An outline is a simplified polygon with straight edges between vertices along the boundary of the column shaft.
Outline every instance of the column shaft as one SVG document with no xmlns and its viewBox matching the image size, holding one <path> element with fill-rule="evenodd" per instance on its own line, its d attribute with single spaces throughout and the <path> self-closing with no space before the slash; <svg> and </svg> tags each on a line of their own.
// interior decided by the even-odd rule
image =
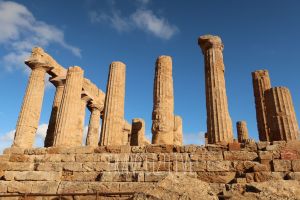
<svg viewBox="0 0 300 200">
<path fill-rule="evenodd" d="M 182 118 L 179 116 L 175 116 L 174 119 L 174 144 L 178 145 L 182 145 L 183 143 L 183 139 L 182 124 Z"/>
<path fill-rule="evenodd" d="M 44 144 L 45 147 L 49 147 L 53 146 L 54 138 L 55 126 L 58 115 L 61 102 L 63 94 L 64 87 L 64 83 L 65 79 L 63 80 L 56 80 L 52 79 L 54 80 L 49 80 L 56 86 L 56 90 L 53 103 L 52 106 L 51 116 L 50 117 L 47 131 L 45 139 Z"/>
<path fill-rule="evenodd" d="M 288 88 L 284 87 L 275 87 L 265 91 L 265 95 L 264 96 L 266 104 L 267 122 L 270 129 L 270 141 L 278 141 L 283 140 L 287 141 L 292 140 L 297 140 L 299 137 L 299 129 L 290 92 L 289 92 Z"/>
<path fill-rule="evenodd" d="M 152 144 L 174 144 L 174 100 L 173 89 L 172 66 L 172 58 L 169 56 L 160 56 L 157 60 L 155 69 L 154 90 L 152 120 Z"/>
<path fill-rule="evenodd" d="M 145 123 L 143 119 L 138 118 L 134 118 L 132 121 L 131 135 L 131 139 L 130 144 L 132 146 L 143 146 L 145 143 Z"/>
<path fill-rule="evenodd" d="M 100 145 L 122 145 L 123 141 L 122 137 L 124 124 L 124 112 L 125 90 L 125 77 L 126 67 L 124 63 L 120 62 L 113 62 L 110 67 L 106 92 L 103 121 L 102 126 L 101 132 Z"/>
<path fill-rule="evenodd" d="M 86 145 L 88 146 L 92 146 L 96 147 L 98 146 L 99 138 L 100 119 L 100 112 L 99 108 L 93 107 L 89 109 L 91 111 L 89 123 L 87 136 L 86 141 Z"/>
<path fill-rule="evenodd" d="M 205 75 L 206 97 L 207 121 L 207 125 L 208 143 L 231 142 L 233 141 L 233 137 L 232 122 L 229 114 L 228 107 L 226 91 L 225 80 L 224 74 L 225 70 L 222 51 L 223 51 L 223 45 L 221 39 L 216 36 L 206 35 L 199 38 L 198 43 L 202 49 L 204 55 L 205 67 Z"/>
<path fill-rule="evenodd" d="M 266 111 L 265 101 L 264 96 L 265 91 L 271 88 L 271 84 L 269 74 L 267 70 L 258 70 L 254 72 L 252 72 L 252 78 L 254 95 L 255 99 L 256 115 L 257 124 L 259 136 L 259 140 L 262 141 L 269 141 L 269 128 L 267 124 Z"/>
<path fill-rule="evenodd" d="M 237 129 L 238 141 L 241 143 L 248 139 L 250 138 L 248 138 L 248 134 L 247 123 L 244 121 L 238 121 L 236 124 Z"/>
<path fill-rule="evenodd" d="M 42 67 L 36 67 L 31 69 L 32 70 L 27 87 L 22 106 L 18 119 L 13 145 L 15 147 L 31 148 L 34 142 L 34 138 L 39 124 L 40 114 L 43 100 L 45 84 L 45 77 L 46 69 Z"/>
<path fill-rule="evenodd" d="M 83 83 L 83 77 L 84 71 L 79 67 L 70 67 L 67 73 L 66 82 L 63 93 L 62 99 L 56 124 L 55 128 L 54 139 L 54 146 L 77 146 L 77 139 L 78 125 L 82 123 L 79 115 L 81 107 L 81 95 Z"/>
</svg>

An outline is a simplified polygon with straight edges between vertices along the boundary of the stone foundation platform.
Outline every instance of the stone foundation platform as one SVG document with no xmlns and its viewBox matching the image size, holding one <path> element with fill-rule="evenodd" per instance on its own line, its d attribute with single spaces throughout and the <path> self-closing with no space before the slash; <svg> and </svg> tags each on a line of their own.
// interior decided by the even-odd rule
<svg viewBox="0 0 300 200">
<path fill-rule="evenodd" d="M 0 157 L 0 194 L 31 193 L 53 193 L 57 194 L 66 193 L 121 192 L 137 192 L 142 191 L 164 178 L 171 173 L 176 174 L 185 174 L 209 183 L 215 192 L 220 194 L 230 186 L 236 184 L 244 184 L 254 182 L 261 182 L 273 180 L 300 180 L 300 141 L 287 142 L 269 142 L 250 143 L 233 143 L 226 145 L 211 145 L 201 146 L 189 145 L 185 146 L 165 145 L 130 146 L 102 146 L 95 148 L 86 147 L 72 148 L 37 148 L 33 149 L 11 148 L 6 149 Z"/>
</svg>

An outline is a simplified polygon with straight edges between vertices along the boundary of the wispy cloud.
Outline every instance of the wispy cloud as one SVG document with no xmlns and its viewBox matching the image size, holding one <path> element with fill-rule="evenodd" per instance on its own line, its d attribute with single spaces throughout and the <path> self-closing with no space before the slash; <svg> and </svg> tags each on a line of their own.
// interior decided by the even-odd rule
<svg viewBox="0 0 300 200">
<path fill-rule="evenodd" d="M 46 47 L 53 43 L 59 44 L 62 47 L 72 52 L 76 56 L 80 57 L 81 55 L 79 48 L 69 44 L 65 41 L 64 32 L 60 29 L 52 25 L 46 23 L 42 21 L 36 19 L 30 11 L 23 5 L 15 2 L 9 1 L 0 1 L 0 25 L 1 29 L 0 40 L 0 44 L 10 52 L 2 57 L 1 60 L 6 69 L 11 71 L 20 68 L 20 66 L 24 66 L 23 64 L 24 60 L 29 54 L 33 46 L 39 46 Z"/>
<path fill-rule="evenodd" d="M 111 4 L 111 12 L 102 11 L 104 12 L 90 11 L 89 16 L 92 23 L 103 23 L 110 24 L 112 28 L 113 28 L 119 32 L 127 32 L 135 29 L 140 30 L 155 36 L 162 39 L 167 40 L 173 37 L 177 33 L 179 32 L 179 28 L 176 26 L 169 23 L 167 19 L 162 16 L 156 15 L 151 9 L 147 8 L 148 4 L 149 4 L 150 0 L 136 0 L 137 5 L 137 9 L 132 13 L 127 16 L 122 14 L 121 10 L 116 8 L 115 4 Z"/>
<path fill-rule="evenodd" d="M 205 132 L 201 131 L 197 133 L 184 133 L 183 136 L 183 141 L 184 145 L 190 144 L 203 145 L 205 144 L 205 138 L 204 136 Z"/>
<path fill-rule="evenodd" d="M 12 145 L 15 133 L 15 130 L 12 130 L 0 135 L 0 155 L 4 149 L 9 147 Z M 44 141 L 48 127 L 48 124 L 43 124 L 39 125 L 37 130 L 35 143 L 34 145 L 35 147 L 39 147 L 43 146 L 44 142 Z"/>
</svg>

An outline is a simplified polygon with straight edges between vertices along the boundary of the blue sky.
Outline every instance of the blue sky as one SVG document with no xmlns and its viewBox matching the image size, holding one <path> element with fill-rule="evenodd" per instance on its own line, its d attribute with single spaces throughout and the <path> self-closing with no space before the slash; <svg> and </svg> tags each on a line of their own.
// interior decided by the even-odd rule
<svg viewBox="0 0 300 200">
<path fill-rule="evenodd" d="M 251 78 L 251 72 L 258 69 L 268 69 L 270 73 L 272 86 L 287 86 L 291 91 L 298 119 L 300 111 L 300 38 L 300 1 L 294 0 L 285 1 L 277 0 L 255 0 L 251 1 L 243 0 L 220 0 L 206 1 L 192 0 L 188 1 L 152 0 L 110 1 L 106 0 L 98 1 L 94 0 L 78 1 L 51 1 L 28 0 L 24 1 L 0 1 L 0 88 L 1 92 L 0 105 L 0 148 L 11 146 L 11 140 L 26 87 L 29 71 L 23 62 L 33 46 L 41 46 L 61 64 L 66 67 L 74 65 L 81 66 L 85 71 L 85 76 L 90 79 L 105 92 L 109 64 L 113 61 L 122 61 L 127 65 L 126 84 L 125 117 L 129 122 L 133 118 L 140 117 L 145 119 L 148 136 L 150 136 L 152 104 L 153 100 L 152 96 L 155 59 L 161 55 L 170 55 L 173 59 L 173 71 L 175 98 L 175 112 L 183 118 L 184 139 L 186 144 L 192 143 L 199 144 L 203 141 L 203 134 L 206 130 L 206 118 L 203 56 L 197 44 L 198 36 L 206 34 L 215 34 L 221 37 L 225 46 L 224 51 L 224 56 L 227 92 L 230 112 L 236 134 L 235 123 L 239 120 L 247 120 L 250 137 L 258 139 L 255 115 L 255 109 Z M 38 135 L 37 147 L 40 145 L 49 120 L 55 88 L 49 83 L 46 88 Z"/>
</svg>

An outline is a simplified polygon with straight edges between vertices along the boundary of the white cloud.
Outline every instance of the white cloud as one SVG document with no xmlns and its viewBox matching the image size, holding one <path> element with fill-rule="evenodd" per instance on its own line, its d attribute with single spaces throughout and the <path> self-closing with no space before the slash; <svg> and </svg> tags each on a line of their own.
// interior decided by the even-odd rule
<svg viewBox="0 0 300 200">
<path fill-rule="evenodd" d="M 0 135 L 0 155 L 4 149 L 9 147 L 12 145 L 15 133 L 15 130 L 12 130 Z M 44 145 L 44 141 L 48 127 L 48 124 L 41 124 L 40 126 L 39 124 L 36 134 L 35 142 L 34 146 L 37 147 L 41 147 Z"/>
<path fill-rule="evenodd" d="M 184 133 L 183 136 L 183 141 L 184 145 L 190 144 L 203 145 L 205 144 L 205 139 L 204 134 L 206 133 L 201 131 L 197 133 Z"/>
<path fill-rule="evenodd" d="M 174 36 L 179 31 L 178 27 L 169 23 L 168 20 L 161 16 L 157 16 L 152 10 L 146 8 L 150 1 L 151 0 L 137 0 L 138 8 L 132 13 L 127 16 L 123 16 L 120 10 L 116 9 L 114 4 L 111 5 L 111 11 L 109 15 L 107 12 L 100 12 L 92 11 L 88 14 L 92 23 L 106 23 L 111 25 L 115 29 L 119 32 L 126 32 L 131 30 L 136 29 L 149 33 L 159 38 L 167 40 Z"/>
<path fill-rule="evenodd" d="M 0 1 L 0 25 L 1 29 L 0 40 L 0 44 L 4 46 L 10 53 L 2 57 L 1 60 L 4 64 L 6 69 L 11 70 L 17 69 L 24 65 L 24 58 L 28 56 L 33 46 L 39 46 L 46 47 L 51 44 L 55 43 L 72 52 L 76 56 L 81 57 L 80 49 L 76 47 L 69 44 L 65 41 L 64 32 L 60 29 L 54 26 L 48 24 L 42 21 L 37 20 L 33 15 L 26 7 L 21 4 L 15 2 L 9 1 Z"/>
<path fill-rule="evenodd" d="M 140 9 L 142 10 L 138 10 L 130 16 L 136 26 L 142 30 L 144 30 L 151 33 L 156 36 L 163 39 L 169 39 L 175 34 L 178 32 L 178 28 L 174 25 L 170 25 L 166 19 L 161 17 L 161 19 L 157 16 L 150 10 Z"/>
</svg>

